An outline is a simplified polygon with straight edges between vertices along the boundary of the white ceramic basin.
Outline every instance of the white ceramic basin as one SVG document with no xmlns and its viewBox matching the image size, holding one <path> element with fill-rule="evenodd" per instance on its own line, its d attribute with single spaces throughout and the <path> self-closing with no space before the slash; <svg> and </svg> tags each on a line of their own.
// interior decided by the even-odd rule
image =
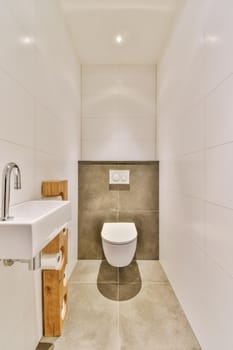
<svg viewBox="0 0 233 350">
<path fill-rule="evenodd" d="M 0 221 L 0 259 L 29 259 L 33 258 L 58 234 L 62 228 L 71 218 L 71 205 L 69 201 L 37 200 L 39 201 L 29 201 L 10 207 L 10 216 L 14 217 L 6 221 Z"/>
</svg>

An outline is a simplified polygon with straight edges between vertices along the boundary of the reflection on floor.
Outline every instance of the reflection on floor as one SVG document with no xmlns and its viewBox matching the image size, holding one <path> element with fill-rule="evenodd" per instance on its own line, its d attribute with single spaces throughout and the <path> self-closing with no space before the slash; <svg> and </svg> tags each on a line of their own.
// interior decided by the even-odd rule
<svg viewBox="0 0 233 350">
<path fill-rule="evenodd" d="M 138 294 L 141 289 L 142 283 L 140 273 L 137 262 L 133 261 L 129 266 L 122 268 L 115 268 L 109 265 L 106 260 L 101 262 L 97 278 L 97 287 L 101 294 L 107 298 L 113 300 L 118 301 L 122 301 L 130 299 L 134 297 Z M 106 283 L 106 281 L 112 281 L 112 283 Z"/>
<path fill-rule="evenodd" d="M 192 331 L 161 267 L 158 261 L 138 261 L 125 268 L 114 268 L 108 265 L 106 261 L 88 260 L 80 260 L 77 264 L 69 282 L 69 310 L 63 333 L 60 338 L 44 338 L 43 341 L 54 341 L 55 350 L 200 350 L 200 347 Z"/>
</svg>

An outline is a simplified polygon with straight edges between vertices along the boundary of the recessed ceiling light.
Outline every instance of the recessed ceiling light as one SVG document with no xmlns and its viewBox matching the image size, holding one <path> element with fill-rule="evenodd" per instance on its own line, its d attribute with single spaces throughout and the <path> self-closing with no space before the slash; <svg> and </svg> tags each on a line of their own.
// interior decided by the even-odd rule
<svg viewBox="0 0 233 350">
<path fill-rule="evenodd" d="M 117 35 L 115 38 L 116 43 L 120 44 L 121 43 L 123 42 L 123 39 L 121 35 Z"/>
<path fill-rule="evenodd" d="M 215 43 L 219 41 L 219 40 L 218 36 L 212 35 L 207 35 L 206 37 L 206 41 L 211 43 Z"/>
<path fill-rule="evenodd" d="M 20 38 L 21 43 L 25 45 L 32 45 L 34 42 L 34 38 L 29 36 L 24 36 Z"/>
</svg>

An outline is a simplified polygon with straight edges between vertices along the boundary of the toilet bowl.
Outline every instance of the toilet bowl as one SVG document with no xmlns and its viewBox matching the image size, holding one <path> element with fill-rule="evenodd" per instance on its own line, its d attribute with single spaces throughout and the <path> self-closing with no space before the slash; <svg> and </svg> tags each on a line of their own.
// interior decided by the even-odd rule
<svg viewBox="0 0 233 350">
<path fill-rule="evenodd" d="M 105 257 L 109 264 L 116 267 L 123 267 L 129 265 L 133 259 L 136 250 L 137 242 L 137 232 L 135 224 L 131 222 L 127 223 L 119 222 L 115 222 L 113 223 L 104 223 L 101 232 L 102 244 Z"/>
</svg>

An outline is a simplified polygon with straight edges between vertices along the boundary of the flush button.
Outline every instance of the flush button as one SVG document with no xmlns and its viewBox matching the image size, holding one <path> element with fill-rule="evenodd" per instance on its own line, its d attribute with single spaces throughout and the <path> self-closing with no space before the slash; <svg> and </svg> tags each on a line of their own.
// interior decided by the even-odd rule
<svg viewBox="0 0 233 350">
<path fill-rule="evenodd" d="M 109 183 L 112 184 L 129 184 L 129 170 L 110 170 L 109 173 Z"/>
<path fill-rule="evenodd" d="M 112 178 L 114 182 L 119 182 L 120 181 L 120 177 L 118 173 L 113 173 L 113 174 Z"/>
</svg>

